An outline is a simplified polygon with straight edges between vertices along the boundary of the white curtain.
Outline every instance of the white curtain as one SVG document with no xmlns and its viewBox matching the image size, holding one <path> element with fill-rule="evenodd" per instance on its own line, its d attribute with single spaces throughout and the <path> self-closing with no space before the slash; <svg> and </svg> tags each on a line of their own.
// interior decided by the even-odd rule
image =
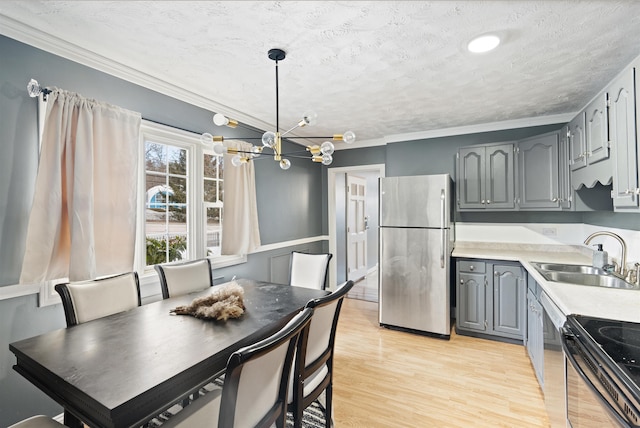
<svg viewBox="0 0 640 428">
<path fill-rule="evenodd" d="M 33 203 L 29 220 L 25 252 L 20 283 L 33 283 L 67 277 L 72 281 L 89 279 L 104 275 L 131 271 L 133 267 L 135 240 L 138 150 L 138 140 L 141 118 L 140 114 L 107 104 L 84 98 L 77 94 L 55 89 L 48 97 L 42 140 L 42 145 Z"/>
<path fill-rule="evenodd" d="M 260 246 L 260 238 L 258 222 L 254 161 L 235 167 L 231 164 L 231 154 L 224 154 L 224 172 L 223 189 L 224 193 L 223 210 L 223 228 L 221 250 L 221 255 L 238 255 L 250 253 Z M 232 140 L 224 142 L 229 149 L 251 151 L 252 144 L 242 141 Z"/>
</svg>

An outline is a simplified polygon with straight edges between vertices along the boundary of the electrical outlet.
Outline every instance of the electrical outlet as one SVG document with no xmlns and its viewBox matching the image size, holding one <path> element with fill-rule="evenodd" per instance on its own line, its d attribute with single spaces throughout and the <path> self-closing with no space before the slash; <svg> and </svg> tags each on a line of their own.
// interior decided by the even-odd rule
<svg viewBox="0 0 640 428">
<path fill-rule="evenodd" d="M 542 228 L 542 234 L 545 236 L 553 236 L 553 237 L 557 236 L 557 230 L 558 229 L 549 227 L 547 228 Z"/>
</svg>

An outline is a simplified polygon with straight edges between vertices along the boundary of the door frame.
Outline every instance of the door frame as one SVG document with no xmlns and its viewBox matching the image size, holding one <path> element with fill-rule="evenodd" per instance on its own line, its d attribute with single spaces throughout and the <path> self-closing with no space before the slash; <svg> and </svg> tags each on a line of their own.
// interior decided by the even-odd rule
<svg viewBox="0 0 640 428">
<path fill-rule="evenodd" d="M 385 164 L 373 164 L 369 165 L 359 165 L 344 167 L 327 168 L 327 183 L 328 191 L 327 212 L 329 236 L 329 252 L 336 255 L 337 251 L 337 246 L 336 205 L 335 201 L 336 195 L 336 175 L 338 174 L 355 172 L 360 171 L 373 171 L 377 172 L 381 178 L 385 176 Z M 332 257 L 329 266 L 329 290 L 335 290 L 337 286 L 337 257 Z"/>
</svg>

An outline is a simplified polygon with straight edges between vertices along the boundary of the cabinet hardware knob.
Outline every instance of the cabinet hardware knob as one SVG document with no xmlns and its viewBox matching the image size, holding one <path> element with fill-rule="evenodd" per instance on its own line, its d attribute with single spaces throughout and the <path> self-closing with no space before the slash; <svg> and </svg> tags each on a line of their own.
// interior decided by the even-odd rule
<svg viewBox="0 0 640 428">
<path fill-rule="evenodd" d="M 624 193 L 628 195 L 629 194 L 632 192 L 631 189 L 626 189 Z"/>
<path fill-rule="evenodd" d="M 492 202 L 489 200 L 486 201 L 488 205 L 489 204 Z"/>
<path fill-rule="evenodd" d="M 499 276 L 499 272 L 498 271 L 494 271 L 494 276 Z"/>
<path fill-rule="evenodd" d="M 485 200 L 482 200 L 481 203 L 484 204 L 485 204 Z"/>
<path fill-rule="evenodd" d="M 460 281 L 461 284 L 464 284 L 464 280 L 462 278 Z"/>
<path fill-rule="evenodd" d="M 558 198 L 552 198 L 551 201 L 554 202 L 558 202 Z"/>
<path fill-rule="evenodd" d="M 469 268 L 470 271 L 473 271 L 474 270 L 474 266 L 472 265 L 470 265 Z"/>
</svg>

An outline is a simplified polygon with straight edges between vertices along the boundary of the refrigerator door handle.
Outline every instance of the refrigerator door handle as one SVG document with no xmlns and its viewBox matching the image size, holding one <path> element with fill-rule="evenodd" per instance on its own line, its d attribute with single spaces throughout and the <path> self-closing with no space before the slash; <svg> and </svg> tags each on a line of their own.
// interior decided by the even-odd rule
<svg viewBox="0 0 640 428">
<path fill-rule="evenodd" d="M 445 268 L 445 251 L 446 243 L 445 222 L 445 191 L 444 189 L 441 189 L 441 193 L 440 197 L 441 201 L 441 241 L 440 262 L 441 268 Z"/>
<path fill-rule="evenodd" d="M 440 201 L 441 215 L 441 228 L 445 228 L 446 205 L 445 204 L 445 190 L 441 189 Z"/>
</svg>

